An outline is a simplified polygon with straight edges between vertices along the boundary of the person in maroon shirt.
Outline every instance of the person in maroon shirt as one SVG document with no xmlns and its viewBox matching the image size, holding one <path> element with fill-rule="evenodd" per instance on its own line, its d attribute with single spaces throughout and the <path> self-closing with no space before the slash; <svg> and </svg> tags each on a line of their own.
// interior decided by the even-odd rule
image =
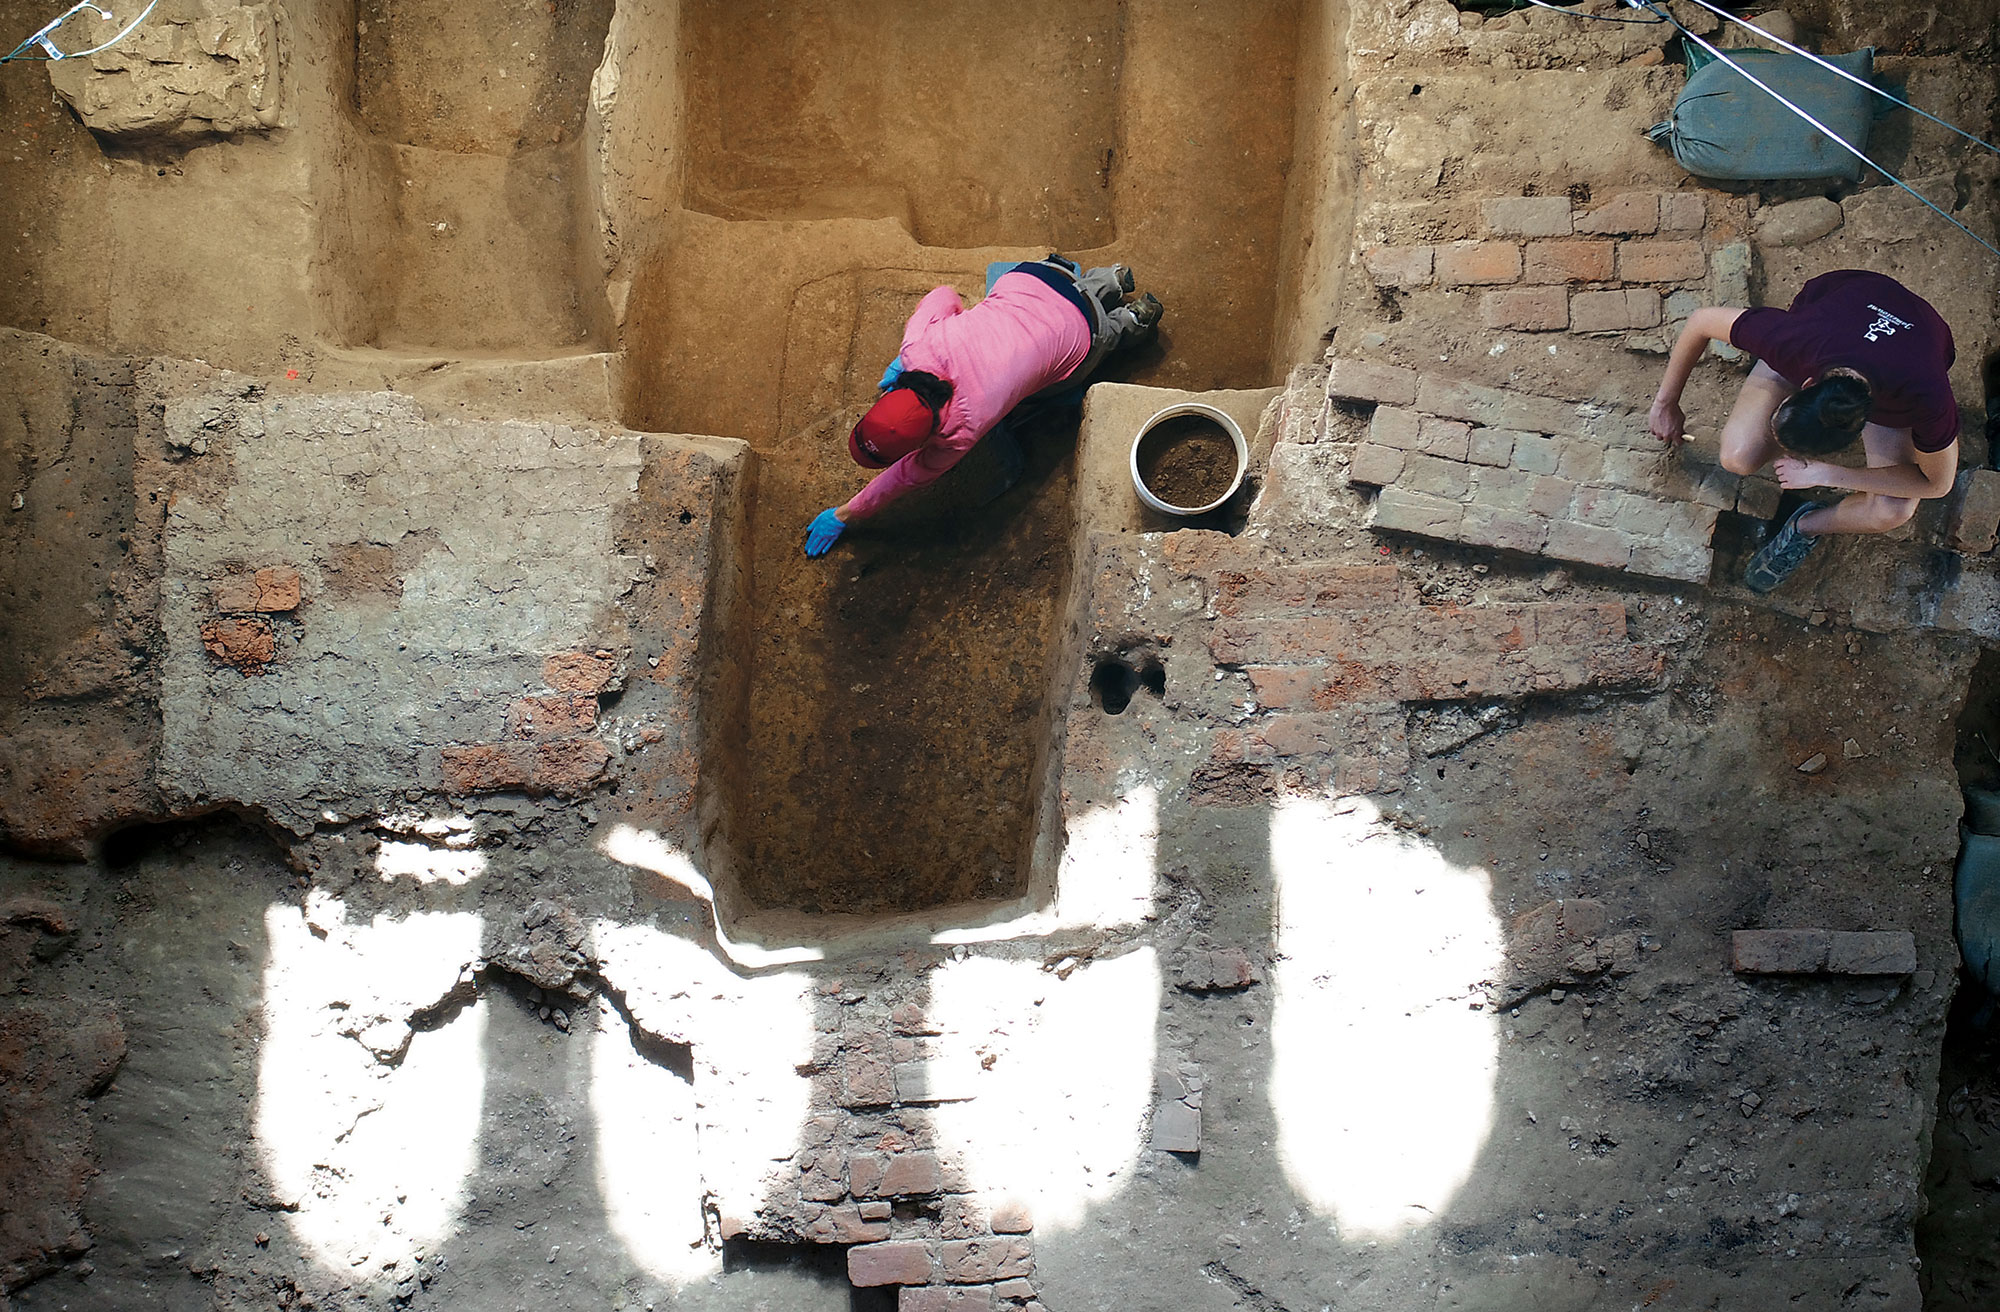
<svg viewBox="0 0 2000 1312">
<path fill-rule="evenodd" d="M 1764 593 L 1782 583 L 1826 533 L 1885 533 L 1908 521 L 1920 500 L 1949 493 L 1957 473 L 1959 418 L 1948 375 L 1956 354 L 1949 327 L 1928 303 L 1890 277 L 1862 270 L 1826 273 L 1807 282 L 1787 309 L 1708 307 L 1693 312 L 1672 351 L 1650 414 L 1650 431 L 1670 445 L 1685 439 L 1685 417 L 1678 402 L 1692 369 L 1711 340 L 1728 342 L 1759 359 L 1721 430 L 1721 462 L 1730 472 L 1746 476 L 1770 464 L 1783 488 L 1842 488 L 1855 494 L 1830 504 L 1806 501 L 1752 559 L 1745 582 Z M 1867 465 L 1858 469 L 1825 459 L 1859 437 Z"/>
</svg>

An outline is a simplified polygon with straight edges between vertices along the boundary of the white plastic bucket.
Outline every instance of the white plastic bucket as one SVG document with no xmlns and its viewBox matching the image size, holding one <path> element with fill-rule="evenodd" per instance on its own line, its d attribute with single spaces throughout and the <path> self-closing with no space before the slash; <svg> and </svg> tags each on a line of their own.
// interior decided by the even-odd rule
<svg viewBox="0 0 2000 1312">
<path fill-rule="evenodd" d="M 1162 408 L 1148 419 L 1134 438 L 1129 455 L 1129 464 L 1134 489 L 1143 503 L 1162 513 L 1179 517 L 1193 517 L 1216 510 L 1229 501 L 1238 491 L 1246 474 L 1249 456 L 1247 443 L 1238 425 L 1232 417 L 1216 407 L 1200 402 L 1182 402 Z M 1232 441 L 1235 452 L 1235 472 L 1226 491 L 1219 497 L 1204 505 L 1193 507 L 1175 506 L 1161 499 L 1146 485 L 1139 466 L 1140 448 L 1148 434 L 1165 421 L 1185 415 L 1196 415 L 1218 424 Z"/>
</svg>

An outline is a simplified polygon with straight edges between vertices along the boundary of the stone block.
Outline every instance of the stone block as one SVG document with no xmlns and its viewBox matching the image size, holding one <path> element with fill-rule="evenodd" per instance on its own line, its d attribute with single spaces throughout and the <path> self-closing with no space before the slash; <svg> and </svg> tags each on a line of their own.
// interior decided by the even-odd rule
<svg viewBox="0 0 2000 1312">
<path fill-rule="evenodd" d="M 1573 506 L 1578 486 L 1571 481 L 1552 475 L 1534 476 L 1525 507 L 1529 512 L 1551 520 L 1567 518 Z"/>
<path fill-rule="evenodd" d="M 893 1241 L 859 1245 L 847 1250 L 849 1282 L 858 1287 L 877 1287 L 887 1285 L 926 1285 L 931 1279 L 931 1264 L 928 1245 L 915 1241 Z"/>
<path fill-rule="evenodd" d="M 1582 434 L 1585 429 L 1585 414 L 1576 404 L 1552 398 L 1474 384 L 1427 373 L 1420 378 L 1416 408 L 1423 412 L 1496 428 L 1554 434 Z"/>
<path fill-rule="evenodd" d="M 1473 499 L 1483 505 L 1493 508 L 1520 510 L 1527 509 L 1540 476 L 1516 469 L 1480 467 L 1473 470 Z"/>
<path fill-rule="evenodd" d="M 1650 497 L 1634 495 L 1625 501 L 1617 526 L 1623 531 L 1641 538 L 1664 538 L 1674 521 L 1673 508 L 1669 503 Z"/>
<path fill-rule="evenodd" d="M 1718 247 L 1710 255 L 1710 301 L 1716 305 L 1746 307 L 1751 304 L 1750 289 L 1752 266 L 1752 249 L 1748 241 L 1734 241 Z"/>
<path fill-rule="evenodd" d="M 1567 235 L 1571 230 L 1571 207 L 1566 195 L 1551 196 L 1490 198 L 1482 202 L 1482 213 L 1487 228 L 1496 235 L 1519 237 L 1546 237 Z"/>
<path fill-rule="evenodd" d="M 1464 542 L 1524 553 L 1541 552 L 1549 530 L 1548 520 L 1528 512 L 1501 509 L 1475 504 L 1466 506 L 1456 538 Z"/>
<path fill-rule="evenodd" d="M 616 669 L 616 658 L 609 651 L 587 652 L 576 651 L 555 654 L 544 659 L 543 680 L 551 688 L 559 691 L 595 693 L 602 692 L 609 686 Z"/>
<path fill-rule="evenodd" d="M 507 731 L 509 737 L 530 739 L 555 737 L 586 733 L 595 727 L 598 704 L 595 695 L 580 693 L 563 693 L 543 696 L 532 696 L 519 699 L 508 708 Z"/>
<path fill-rule="evenodd" d="M 1032 1246 L 1028 1240 L 1014 1237 L 995 1237 L 950 1241 L 940 1245 L 940 1267 L 945 1280 L 957 1284 L 969 1284 L 1030 1277 L 1034 1269 Z"/>
<path fill-rule="evenodd" d="M 1768 520 L 1776 516 L 1782 499 L 1783 488 L 1774 480 L 1766 477 L 1752 475 L 1742 478 L 1739 484 L 1735 507 L 1737 512 L 1762 520 Z"/>
<path fill-rule="evenodd" d="M 1664 194 L 1660 198 L 1660 211 L 1659 230 L 1664 231 L 1678 231 L 1699 230 L 1704 225 L 1706 208 L 1702 194 L 1698 192 L 1684 191 Z"/>
<path fill-rule="evenodd" d="M 1200 1149 L 1200 1111 L 1177 1098 L 1162 1100 L 1156 1107 L 1153 1118 L 1149 1145 L 1156 1150 L 1181 1153 L 1198 1153 Z"/>
<path fill-rule="evenodd" d="M 279 125 L 282 105 L 281 56 L 273 13 L 268 4 L 163 6 L 123 40 L 100 52 L 45 64 L 52 87 L 94 133 L 126 140 L 195 139 L 212 136 L 264 132 Z M 72 24 L 58 40 L 75 48 L 79 32 L 95 32 L 96 28 Z"/>
<path fill-rule="evenodd" d="M 1575 214 L 1571 228 L 1577 233 L 1618 235 L 1651 234 L 1658 230 L 1661 214 L 1660 194 L 1652 192 L 1628 192 L 1617 196 L 1589 211 Z"/>
<path fill-rule="evenodd" d="M 1982 554 L 1993 550 L 2000 535 L 2000 471 L 1989 469 L 1967 469 L 1959 475 L 1959 498 L 1952 515 L 1949 543 L 1956 550 L 1972 554 Z"/>
<path fill-rule="evenodd" d="M 1412 405 L 1415 398 L 1419 374 L 1411 369 L 1339 357 L 1331 363 L 1327 391 L 1333 397 L 1400 406 Z"/>
<path fill-rule="evenodd" d="M 1855 975 L 1906 975 L 1915 972 L 1918 964 L 1914 936 L 1910 931 L 1836 932 L 1829 935 L 1826 969 L 1829 973 Z"/>
<path fill-rule="evenodd" d="M 1534 474 L 1555 474 L 1559 469 L 1560 446 L 1559 439 L 1538 434 L 1522 433 L 1514 442 L 1511 463 L 1512 467 Z"/>
<path fill-rule="evenodd" d="M 1455 537 L 1464 511 L 1462 503 L 1391 486 L 1383 489 L 1376 501 L 1368 524 L 1373 529 L 1413 533 L 1435 537 Z"/>
<path fill-rule="evenodd" d="M 1435 259 L 1436 281 L 1444 286 L 1489 285 L 1515 282 L 1521 275 L 1521 250 L 1515 243 L 1488 241 L 1461 241 L 1437 248 Z"/>
<path fill-rule="evenodd" d="M 1512 430 L 1486 428 L 1477 428 L 1470 432 L 1466 459 L 1470 463 L 1485 466 L 1504 467 L 1510 464 L 1514 443 L 1522 435 Z"/>
<path fill-rule="evenodd" d="M 1594 482 L 1603 476 L 1606 448 L 1593 440 L 1586 439 L 1564 439 L 1561 445 L 1557 473 L 1562 477 L 1576 483 Z"/>
<path fill-rule="evenodd" d="M 1402 472 L 1406 457 L 1405 451 L 1369 442 L 1357 446 L 1351 458 L 1348 471 L 1351 482 L 1380 486 L 1393 483 Z"/>
<path fill-rule="evenodd" d="M 1618 277 L 1628 283 L 1685 282 L 1703 279 L 1706 270 L 1706 258 L 1699 240 L 1624 240 L 1618 244 Z"/>
<path fill-rule="evenodd" d="M 1629 288 L 1620 290 L 1583 292 L 1572 295 L 1570 309 L 1570 330 L 1574 332 L 1622 331 L 1657 326 L 1661 320 L 1661 299 L 1658 292 L 1649 288 Z"/>
<path fill-rule="evenodd" d="M 1732 969 L 1740 973 L 1789 974 L 1815 973 L 1825 968 L 1830 948 L 1831 933 L 1823 929 L 1738 930 L 1732 934 L 1731 947 Z"/>
<path fill-rule="evenodd" d="M 1713 561 L 1712 551 L 1706 546 L 1672 541 L 1641 541 L 1634 542 L 1632 554 L 1627 566 L 1628 572 L 1681 582 L 1702 583 L 1708 580 Z"/>
<path fill-rule="evenodd" d="M 502 743 L 444 747 L 441 752 L 444 782 L 447 792 L 458 795 L 501 790 L 527 788 L 532 776 L 534 761 L 531 748 L 526 744 Z"/>
<path fill-rule="evenodd" d="M 1481 302 L 1482 323 L 1487 329 L 1522 331 L 1561 331 L 1568 324 L 1568 307 L 1566 295 L 1560 287 L 1534 287 L 1485 293 Z"/>
<path fill-rule="evenodd" d="M 1562 559 L 1609 568 L 1623 569 L 1631 558 L 1632 536 L 1616 529 L 1569 522 L 1556 522 L 1551 525 L 1544 553 Z"/>
<path fill-rule="evenodd" d="M 1607 240 L 1578 240 L 1532 242 L 1527 246 L 1524 261 L 1524 281 L 1531 283 L 1563 284 L 1573 282 L 1598 282 L 1611 280 L 1614 275 L 1614 242 Z"/>
<path fill-rule="evenodd" d="M 1448 460 L 1462 462 L 1466 460 L 1469 446 L 1470 426 L 1457 421 L 1426 416 L 1420 422 L 1420 450 L 1426 454 Z"/>
<path fill-rule="evenodd" d="M 1470 470 L 1464 462 L 1416 453 L 1408 457 L 1405 468 L 1396 485 L 1398 489 L 1456 501 L 1464 499 L 1471 491 Z"/>
<path fill-rule="evenodd" d="M 1766 207 L 1757 211 L 1755 234 L 1758 244 L 1768 248 L 1796 247 L 1806 244 L 1828 235 L 1840 227 L 1843 221 L 1841 204 L 1823 196 L 1814 196 Z"/>
<path fill-rule="evenodd" d="M 1407 247 L 1375 247 L 1364 252 L 1362 257 L 1364 266 L 1377 286 L 1398 287 L 1416 287 L 1428 285 L 1432 281 L 1434 265 L 1434 248 L 1428 245 Z"/>
<path fill-rule="evenodd" d="M 1377 408 L 1371 420 L 1368 440 L 1375 444 L 1405 451 L 1416 451 L 1421 447 L 1420 424 L 1422 416 L 1413 410 L 1383 405 Z"/>
</svg>

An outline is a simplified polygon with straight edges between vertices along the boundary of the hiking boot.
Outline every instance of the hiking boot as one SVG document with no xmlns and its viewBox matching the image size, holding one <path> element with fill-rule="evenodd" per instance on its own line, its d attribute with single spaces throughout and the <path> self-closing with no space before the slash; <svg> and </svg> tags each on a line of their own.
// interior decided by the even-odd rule
<svg viewBox="0 0 2000 1312">
<path fill-rule="evenodd" d="M 1755 594 L 1767 594 L 1782 584 L 1804 561 L 1818 542 L 1818 537 L 1804 533 L 1799 527 L 1799 520 L 1809 512 L 1824 508 L 1821 503 L 1808 501 L 1798 507 L 1782 526 L 1752 557 L 1745 570 L 1744 582 Z"/>
<path fill-rule="evenodd" d="M 1135 289 L 1136 284 L 1134 274 L 1128 266 L 1120 264 L 1112 266 L 1118 287 L 1122 293 L 1131 294 Z"/>
<path fill-rule="evenodd" d="M 1149 292 L 1144 294 L 1132 308 L 1135 322 L 1141 327 L 1147 329 L 1156 328 L 1164 313 L 1163 303 L 1154 295 Z"/>
</svg>

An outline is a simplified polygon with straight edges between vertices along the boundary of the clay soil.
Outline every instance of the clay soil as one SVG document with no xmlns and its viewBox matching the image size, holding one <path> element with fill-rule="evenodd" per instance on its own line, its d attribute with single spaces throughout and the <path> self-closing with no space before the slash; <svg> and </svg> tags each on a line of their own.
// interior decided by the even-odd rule
<svg viewBox="0 0 2000 1312">
<path fill-rule="evenodd" d="M 1166 421 L 1149 431 L 1139 445 L 1139 474 L 1149 490 L 1167 504 L 1191 510 L 1208 507 L 1227 493 L 1236 473 L 1236 448 L 1226 432 L 1213 421 L 1198 415 L 1182 415 Z"/>
</svg>

